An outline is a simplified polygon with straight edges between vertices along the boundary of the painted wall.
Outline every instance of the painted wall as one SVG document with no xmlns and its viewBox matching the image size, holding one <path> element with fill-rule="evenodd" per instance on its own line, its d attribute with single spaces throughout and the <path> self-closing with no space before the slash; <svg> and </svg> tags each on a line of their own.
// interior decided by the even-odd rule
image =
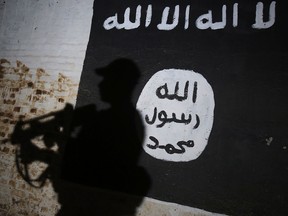
<svg viewBox="0 0 288 216">
<path fill-rule="evenodd" d="M 284 182 L 288 181 L 287 166 L 288 162 L 287 151 L 287 81 L 288 54 L 287 49 L 287 22 L 286 4 L 285 0 L 218 1 L 204 0 L 160 1 L 104 0 L 97 0 L 95 4 L 91 32 L 79 88 L 79 94 L 76 106 L 81 107 L 95 103 L 97 110 L 91 113 L 108 114 L 99 110 L 113 111 L 115 107 L 130 108 L 129 103 L 123 100 L 121 105 L 114 98 L 128 98 L 136 105 L 141 115 L 144 135 L 142 145 L 145 149 L 135 160 L 148 172 L 151 182 L 147 195 L 154 198 L 232 215 L 288 215 L 288 209 L 286 204 L 288 192 Z M 118 146 L 114 145 L 113 136 L 118 136 L 117 132 L 126 128 L 117 128 L 119 120 L 128 123 L 129 116 L 115 113 L 110 119 L 111 126 L 101 134 L 111 146 L 109 150 L 100 145 L 105 159 L 109 158 L 118 151 L 127 155 L 125 137 L 122 136 Z M 93 142 L 86 141 L 87 145 L 93 150 Z M 92 138 L 95 131 L 85 130 Z M 127 85 L 131 87 L 127 91 L 123 91 Z M 100 91 L 95 91 L 95 86 L 99 86 Z M 127 74 L 134 74 L 133 79 Z"/>
<path fill-rule="evenodd" d="M 135 1 L 94 0 L 0 0 L 0 203 L 0 214 L 7 215 L 137 215 L 218 215 L 214 212 L 237 215 L 287 215 L 287 125 L 287 30 L 287 18 L 284 0 L 271 1 L 263 0 L 264 4 L 255 0 L 247 2 L 183 1 L 179 4 L 158 2 L 141 4 Z M 57 121 L 61 119 L 70 121 L 70 116 L 66 117 L 72 109 L 67 103 L 77 106 L 77 110 L 85 114 L 87 126 L 94 126 L 88 112 L 80 107 L 96 102 L 97 109 L 104 110 L 109 106 L 101 100 L 101 89 L 106 88 L 103 83 L 96 88 L 104 79 L 95 75 L 95 68 L 101 68 L 108 72 L 112 62 L 122 57 L 137 64 L 140 76 L 131 99 L 140 112 L 146 131 L 143 153 L 139 159 L 141 166 L 146 168 L 153 180 L 146 191 L 147 196 L 141 197 L 113 192 L 82 184 L 83 176 L 90 177 L 95 174 L 88 171 L 94 164 L 85 164 L 94 154 L 91 148 L 81 148 L 82 163 L 68 164 L 72 170 L 65 180 L 57 177 L 65 144 L 67 121 Z M 119 96 L 123 87 L 119 82 L 117 90 L 108 92 Z M 29 177 L 22 164 L 29 163 Z M 70 137 L 78 136 L 77 126 Z M 130 14 L 135 13 L 135 21 L 129 20 Z M 99 153 L 104 159 L 114 156 Z M 131 184 L 138 185 L 133 179 L 128 179 Z M 127 82 L 120 73 L 119 80 Z M 48 161 L 46 155 L 53 156 Z M 29 161 L 35 157 L 37 161 Z M 74 165 L 78 166 L 74 173 Z"/>
<path fill-rule="evenodd" d="M 49 121 L 51 114 L 44 119 L 43 115 L 63 109 L 66 103 L 75 104 L 77 95 L 78 87 L 90 31 L 93 9 L 93 0 L 29 0 L 25 1 L 17 0 L 0 0 L 0 7 L 0 104 L 0 214 L 13 216 L 24 215 L 54 215 L 67 204 L 78 206 L 78 212 L 70 212 L 69 216 L 75 214 L 83 215 L 85 207 L 91 212 L 108 211 L 114 208 L 120 209 L 122 204 L 129 201 L 130 197 L 120 195 L 66 182 L 62 182 L 61 189 L 66 191 L 65 195 L 71 198 L 65 203 L 59 201 L 61 197 L 56 189 L 53 181 L 46 181 L 44 186 L 38 188 L 28 184 L 19 173 L 15 160 L 15 154 L 19 153 L 19 147 L 16 142 L 11 143 L 11 135 L 18 120 L 29 120 L 42 115 L 42 120 Z M 138 210 L 138 215 L 217 215 L 202 210 L 170 203 L 163 202 L 146 197 Z M 47 164 L 40 162 L 35 162 L 29 168 L 30 178 L 37 178 L 47 168 Z M 36 136 L 33 142 L 39 149 L 45 149 L 45 142 L 43 136 Z M 56 145 L 51 144 L 50 150 L 55 153 L 60 152 Z M 84 200 L 86 204 L 82 206 L 80 200 Z M 107 208 L 100 207 L 103 202 Z M 34 126 L 30 122 L 27 126 Z"/>
</svg>

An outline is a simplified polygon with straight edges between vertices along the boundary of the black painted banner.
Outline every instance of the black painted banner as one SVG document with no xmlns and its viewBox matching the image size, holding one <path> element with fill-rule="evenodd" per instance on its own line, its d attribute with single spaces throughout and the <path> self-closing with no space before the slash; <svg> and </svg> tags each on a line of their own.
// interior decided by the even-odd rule
<svg viewBox="0 0 288 216">
<path fill-rule="evenodd" d="M 134 187 L 143 186 L 138 192 L 149 197 L 231 215 L 288 215 L 288 41 L 288 9 L 284 0 L 272 1 L 264 0 L 260 2 L 253 0 L 241 1 L 185 0 L 179 1 L 95 0 L 92 24 L 77 100 L 77 109 L 94 103 L 101 120 L 92 120 L 91 127 L 103 128 L 86 137 L 103 136 L 105 147 L 96 147 L 98 143 L 91 143 L 93 151 L 102 150 L 95 155 L 107 155 L 111 163 L 122 164 L 125 168 L 128 162 L 137 163 L 144 169 L 133 175 L 123 169 L 129 177 L 131 188 L 123 191 L 133 193 Z M 166 86 L 160 83 L 157 91 L 151 92 L 155 97 L 170 99 L 173 113 L 160 113 L 160 108 L 155 105 L 159 113 L 156 122 L 161 120 L 163 128 L 172 122 L 183 125 L 192 122 L 195 130 L 206 122 L 194 113 L 176 113 L 178 105 L 172 103 L 175 98 L 179 101 L 191 97 L 193 101 L 200 100 L 201 84 L 205 78 L 213 90 L 215 107 L 211 116 L 213 122 L 210 135 L 206 134 L 207 145 L 202 154 L 192 160 L 165 160 L 153 156 L 142 149 L 133 149 L 124 141 L 133 142 L 134 129 L 127 127 L 127 113 L 131 114 L 146 83 L 158 72 L 166 69 L 178 69 L 198 72 L 204 77 L 194 82 Z M 166 136 L 162 133 L 150 138 L 150 151 L 158 150 L 168 155 L 179 154 L 194 146 L 194 142 L 187 140 L 178 142 L 180 150 L 158 144 L 155 137 Z M 150 109 L 146 122 L 152 122 L 154 107 L 146 107 Z M 199 113 L 204 112 L 209 105 L 198 106 Z M 186 94 L 185 90 L 189 86 L 195 92 Z M 142 134 L 148 134 L 142 121 Z M 105 116 L 105 110 L 110 110 L 112 114 Z M 128 155 L 129 152 L 135 153 L 135 158 Z M 120 158 L 131 157 L 127 162 Z M 121 168 L 116 176 L 121 176 Z M 116 168 L 112 165 L 103 168 Z M 130 98 L 133 106 L 128 105 Z M 113 78 L 112 82 L 103 82 Z M 124 182 L 116 178 L 115 181 Z"/>
</svg>

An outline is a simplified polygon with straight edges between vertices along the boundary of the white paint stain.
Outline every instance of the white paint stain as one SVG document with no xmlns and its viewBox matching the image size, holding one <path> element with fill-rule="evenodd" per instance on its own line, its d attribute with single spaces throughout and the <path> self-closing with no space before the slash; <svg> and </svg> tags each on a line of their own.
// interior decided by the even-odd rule
<svg viewBox="0 0 288 216">
<path fill-rule="evenodd" d="M 273 140 L 273 137 L 270 137 L 265 139 L 267 147 L 268 146 L 270 146 Z"/>
<path fill-rule="evenodd" d="M 214 94 L 210 85 L 202 75 L 191 70 L 170 69 L 166 69 L 155 73 L 146 84 L 142 91 L 137 103 L 137 107 L 142 117 L 145 128 L 145 136 L 143 146 L 146 153 L 158 159 L 177 162 L 182 161 L 188 161 L 196 159 L 200 156 L 206 147 L 213 123 L 215 102 L 214 101 Z"/>
</svg>

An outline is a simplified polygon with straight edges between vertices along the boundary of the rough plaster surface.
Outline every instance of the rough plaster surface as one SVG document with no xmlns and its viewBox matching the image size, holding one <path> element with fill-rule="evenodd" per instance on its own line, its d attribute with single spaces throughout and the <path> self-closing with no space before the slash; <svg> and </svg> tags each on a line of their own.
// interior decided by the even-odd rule
<svg viewBox="0 0 288 216">
<path fill-rule="evenodd" d="M 19 118 L 28 119 L 60 109 L 67 103 L 75 104 L 78 86 L 89 36 L 91 23 L 93 0 L 80 1 L 76 0 L 30 0 L 26 1 L 16 0 L 0 0 L 0 57 L 1 61 L 0 74 L 0 186 L 0 215 L 55 215 L 59 208 L 57 196 L 49 182 L 41 189 L 33 188 L 23 181 L 16 169 L 15 162 L 15 147 L 9 143 L 9 136 Z M 31 173 L 36 175 L 42 164 L 36 164 Z"/>
<path fill-rule="evenodd" d="M 1 58 L 5 58 L 13 62 L 17 60 L 24 62 L 33 70 L 39 67 L 51 72 L 52 74 L 61 72 L 78 80 L 80 76 L 90 31 L 92 14 L 93 0 L 87 0 L 83 1 L 77 0 L 30 0 L 26 1 L 14 0 L 0 0 L 0 41 L 1 39 L 0 50 Z"/>
<path fill-rule="evenodd" d="M 60 208 L 57 195 L 49 181 L 40 189 L 29 186 L 18 174 L 15 163 L 15 146 L 11 145 L 9 138 L 18 119 L 30 119 L 63 108 L 66 102 L 75 104 L 79 82 L 88 41 L 93 10 L 92 11 L 93 0 L 12 0 L 0 0 L 0 111 L 0 215 L 15 216 L 27 215 L 31 216 L 42 215 L 55 215 Z M 193 208 L 146 198 L 138 209 L 137 214 L 142 216 L 146 215 L 189 216 L 199 215 L 203 216 L 218 215 Z M 35 167 L 31 167 L 31 174 L 37 176 L 40 170 L 45 168 L 45 164 L 36 163 Z M 76 187 L 72 186 L 71 190 L 77 191 Z M 94 196 L 99 197 L 95 191 Z"/>
</svg>

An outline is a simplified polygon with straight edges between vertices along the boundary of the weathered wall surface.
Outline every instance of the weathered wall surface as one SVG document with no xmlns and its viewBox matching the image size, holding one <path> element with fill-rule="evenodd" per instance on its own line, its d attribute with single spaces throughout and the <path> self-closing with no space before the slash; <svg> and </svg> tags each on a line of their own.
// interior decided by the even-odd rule
<svg viewBox="0 0 288 216">
<path fill-rule="evenodd" d="M 44 1 L 25 1 L 11 0 L 7 1 L 1 0 L 0 5 L 0 78 L 0 170 L 0 215 L 55 215 L 59 208 L 57 201 L 57 195 L 49 183 L 41 189 L 37 189 L 30 186 L 24 181 L 18 173 L 15 164 L 15 147 L 9 143 L 10 135 L 18 119 L 30 119 L 62 108 L 67 103 L 75 104 L 77 93 L 78 85 L 89 35 L 92 13 L 92 0 L 85 1 L 69 0 L 56 1 L 52 0 Z M 42 164 L 37 164 L 31 172 L 36 176 Z"/>
<path fill-rule="evenodd" d="M 0 215 L 30 215 L 55 215 L 58 211 L 60 206 L 57 200 L 57 195 L 51 183 L 47 182 L 41 189 L 31 187 L 22 178 L 17 171 L 15 163 L 15 155 L 16 147 L 11 144 L 10 139 L 15 125 L 19 119 L 26 120 L 61 109 L 68 103 L 75 104 L 80 77 L 88 41 L 93 9 L 92 11 L 93 0 L 29 0 L 25 1 L 17 0 L 0 0 L 0 128 Z M 178 205 L 161 202 L 147 198 L 139 209 L 138 215 L 213 215 L 211 213 Z M 37 177 L 42 169 L 46 169 L 45 164 L 37 163 L 31 169 L 32 177 Z M 41 136 L 36 142 L 41 146 Z"/>
</svg>

